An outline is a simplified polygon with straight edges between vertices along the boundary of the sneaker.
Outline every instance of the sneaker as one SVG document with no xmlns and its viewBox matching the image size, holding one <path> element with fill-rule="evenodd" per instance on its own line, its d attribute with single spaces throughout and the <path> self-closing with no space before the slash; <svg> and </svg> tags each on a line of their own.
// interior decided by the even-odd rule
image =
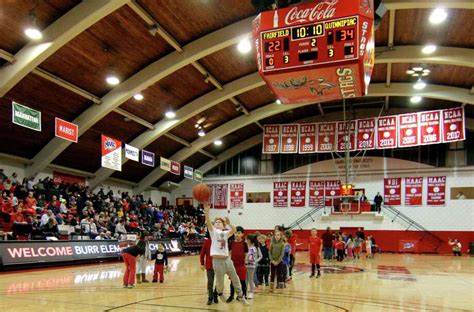
<svg viewBox="0 0 474 312">
<path fill-rule="evenodd" d="M 232 302 L 234 298 L 232 297 L 230 297 L 224 302 L 228 303 Z"/>
<path fill-rule="evenodd" d="M 250 304 L 245 297 L 237 297 L 237 300 L 241 302 L 244 306 L 246 306 L 250 305 Z"/>
<path fill-rule="evenodd" d="M 321 277 L 321 274 L 319 272 L 316 277 L 317 278 Z"/>
<path fill-rule="evenodd" d="M 153 280 L 152 283 L 157 283 L 158 281 L 157 280 Z"/>
<path fill-rule="evenodd" d="M 123 288 L 128 288 L 128 285 L 123 285 Z"/>
<path fill-rule="evenodd" d="M 135 288 L 135 285 L 128 285 L 127 288 Z"/>
<path fill-rule="evenodd" d="M 214 303 L 218 304 L 216 303 L 220 302 L 218 301 L 218 297 L 217 293 L 214 293 L 213 298 Z"/>
<path fill-rule="evenodd" d="M 253 299 L 254 298 L 254 294 L 250 292 L 249 292 L 247 296 L 247 299 Z"/>
<path fill-rule="evenodd" d="M 265 283 L 265 286 L 269 286 L 269 283 Z"/>
</svg>

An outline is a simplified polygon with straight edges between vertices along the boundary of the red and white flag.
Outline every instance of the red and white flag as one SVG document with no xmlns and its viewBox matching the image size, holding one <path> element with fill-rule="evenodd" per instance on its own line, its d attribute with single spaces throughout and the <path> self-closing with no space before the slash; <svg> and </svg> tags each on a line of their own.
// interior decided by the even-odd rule
<svg viewBox="0 0 474 312">
<path fill-rule="evenodd" d="M 356 120 L 357 124 L 357 136 L 356 149 L 361 150 L 374 149 L 376 140 L 376 118 L 369 118 L 367 119 L 362 119 Z"/>
<path fill-rule="evenodd" d="M 118 140 L 102 135 L 101 138 L 101 149 L 102 153 L 101 162 L 101 166 L 107 168 L 114 170 L 121 171 L 122 163 L 122 141 Z"/>
<path fill-rule="evenodd" d="M 421 145 L 432 144 L 436 144 L 441 143 L 441 124 L 442 112 L 438 110 L 438 111 L 419 112 L 419 123 L 420 143 Z"/>
<path fill-rule="evenodd" d="M 300 125 L 299 134 L 299 152 L 300 154 L 309 153 L 314 153 L 317 151 L 316 146 L 316 138 L 317 138 L 316 134 L 317 124 L 313 123 L 314 124 L 302 124 Z"/>
<path fill-rule="evenodd" d="M 77 143 L 78 139 L 78 127 L 77 125 L 56 117 L 55 120 L 55 136 L 58 137 L 62 138 L 69 141 Z"/>
<path fill-rule="evenodd" d="M 238 208 L 243 208 L 244 185 L 243 183 L 242 183 L 239 183 L 235 184 L 230 184 L 230 207 L 231 209 Z"/>
<path fill-rule="evenodd" d="M 329 180 L 325 181 L 325 194 L 326 200 L 325 205 L 327 206 L 331 206 L 332 202 L 331 197 L 338 196 L 340 196 L 341 192 L 341 184 L 340 180 Z"/>
<path fill-rule="evenodd" d="M 405 180 L 405 205 L 408 206 L 422 206 L 423 177 L 406 177 Z"/>
<path fill-rule="evenodd" d="M 332 152 L 336 150 L 336 122 L 331 122 L 327 123 L 321 123 L 317 124 L 317 152 Z"/>
<path fill-rule="evenodd" d="M 281 125 L 281 153 L 297 153 L 298 151 L 298 135 L 299 125 L 297 124 L 283 124 L 285 125 Z"/>
<path fill-rule="evenodd" d="M 214 184 L 213 187 L 213 208 L 218 209 L 226 209 L 227 207 L 228 186 L 228 184 Z"/>
<path fill-rule="evenodd" d="M 273 206 L 276 207 L 288 207 L 288 182 L 274 182 L 273 193 Z"/>
<path fill-rule="evenodd" d="M 293 181 L 295 182 L 291 182 L 291 198 L 290 203 L 291 201 L 291 207 L 305 207 L 306 193 L 306 181 Z"/>
<path fill-rule="evenodd" d="M 354 151 L 356 146 L 356 121 L 345 122 L 341 121 L 337 123 L 337 152 L 343 152 L 347 150 Z"/>
<path fill-rule="evenodd" d="M 309 181 L 309 207 L 319 207 L 324 205 L 324 187 L 325 181 Z"/>
<path fill-rule="evenodd" d="M 397 148 L 397 116 L 384 116 L 386 117 L 381 117 L 377 119 L 377 149 Z"/>
<path fill-rule="evenodd" d="M 394 206 L 401 205 L 401 178 L 385 178 L 384 181 L 384 202 L 387 206 L 388 205 Z"/>
<path fill-rule="evenodd" d="M 409 114 L 404 114 L 398 115 L 399 122 L 398 126 L 399 130 L 399 140 L 398 147 L 406 147 L 415 146 L 419 144 L 418 135 L 418 113 L 411 113 Z"/>
<path fill-rule="evenodd" d="M 456 141 L 465 140 L 465 119 L 464 108 L 454 108 L 452 109 L 447 109 L 443 111 L 443 143 L 453 142 Z"/>
<path fill-rule="evenodd" d="M 264 125 L 263 134 L 263 148 L 262 153 L 272 154 L 275 153 L 279 153 L 280 151 L 280 134 L 281 136 L 280 129 L 281 131 L 280 125 Z"/>
<path fill-rule="evenodd" d="M 434 177 L 428 177 L 427 180 L 427 204 L 428 206 L 432 205 L 435 206 L 441 205 L 445 205 L 445 200 L 446 180 L 446 176 L 438 176 Z"/>
</svg>

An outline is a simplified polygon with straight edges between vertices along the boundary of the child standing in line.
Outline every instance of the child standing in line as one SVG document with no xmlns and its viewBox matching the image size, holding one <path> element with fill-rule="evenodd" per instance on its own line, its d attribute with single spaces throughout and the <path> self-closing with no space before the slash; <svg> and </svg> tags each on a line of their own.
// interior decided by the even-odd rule
<svg viewBox="0 0 474 312">
<path fill-rule="evenodd" d="M 296 258 L 296 248 L 298 244 L 297 243 L 297 235 L 290 230 L 287 230 L 285 233 L 288 239 L 288 243 L 289 243 L 291 248 L 290 255 L 289 274 L 289 280 L 293 279 L 292 278 L 292 274 L 293 268 L 295 264 Z"/>
<path fill-rule="evenodd" d="M 363 239 L 358 236 L 357 235 L 354 239 L 354 259 L 360 259 L 361 247 L 362 247 Z"/>
<path fill-rule="evenodd" d="M 288 277 L 288 275 L 291 263 L 291 256 L 290 258 L 291 250 L 291 245 L 289 244 L 286 236 L 282 236 L 284 237 L 282 239 L 284 243 L 284 247 L 283 266 L 283 287 L 286 288 L 286 282 L 289 282 L 290 280 Z"/>
<path fill-rule="evenodd" d="M 366 254 L 366 258 L 372 258 L 372 244 L 371 237 L 370 234 L 367 238 L 366 242 L 365 240 Z"/>
<path fill-rule="evenodd" d="M 354 242 L 352 236 L 352 234 L 349 234 L 346 244 L 346 248 L 347 254 L 348 259 L 352 259 L 353 257 L 353 252 Z"/>
<path fill-rule="evenodd" d="M 152 282 L 157 284 L 158 278 L 158 273 L 160 276 L 159 282 L 162 283 L 164 282 L 164 269 L 168 270 L 168 257 L 165 248 L 163 244 L 159 244 L 158 250 L 155 256 L 155 264 L 153 278 Z"/>
<path fill-rule="evenodd" d="M 213 267 L 212 262 L 212 258 L 210 254 L 211 242 L 209 236 L 209 232 L 206 232 L 206 238 L 200 253 L 200 258 L 201 270 L 206 270 L 207 276 L 207 280 L 208 298 L 207 305 L 211 305 L 213 303 L 218 303 L 217 292 L 214 287 L 214 276 L 215 276 Z"/>
<path fill-rule="evenodd" d="M 337 261 L 342 262 L 344 258 L 344 249 L 345 245 L 343 240 L 341 236 L 339 236 L 335 244 L 336 245 L 337 255 Z"/>
<path fill-rule="evenodd" d="M 308 240 L 309 245 L 310 257 L 311 269 L 311 273 L 310 278 L 316 277 L 315 276 L 315 271 L 317 267 L 317 274 L 316 278 L 319 278 L 321 276 L 320 269 L 320 259 L 323 245 L 322 240 L 322 239 L 317 236 L 317 231 L 314 227 L 312 230 L 311 228 L 311 235 Z"/>
<path fill-rule="evenodd" d="M 248 235 L 246 239 L 248 250 L 245 263 L 247 268 L 247 282 L 249 290 L 247 296 L 248 299 L 253 299 L 255 287 L 254 277 L 255 271 L 259 261 L 262 259 L 262 254 L 261 256 L 260 249 L 256 246 L 258 246 L 257 235 Z"/>
<path fill-rule="evenodd" d="M 265 286 L 269 286 L 269 278 L 270 264 L 269 251 L 266 243 L 267 239 L 266 235 L 261 234 L 258 239 L 259 243 L 259 249 L 262 256 L 262 258 L 259 263 L 258 261 L 257 274 L 259 282 L 259 285 L 265 284 Z"/>
<path fill-rule="evenodd" d="M 235 234 L 235 241 L 231 245 L 231 259 L 234 265 L 237 274 L 239 278 L 243 294 L 245 298 L 247 297 L 246 274 L 245 260 L 248 249 L 247 245 L 244 240 L 244 230 L 242 226 L 237 226 Z M 232 302 L 234 298 L 234 287 L 231 282 L 230 291 L 230 295 L 226 301 L 228 303 Z"/>
<path fill-rule="evenodd" d="M 271 273 L 270 284 L 270 292 L 273 292 L 275 288 L 275 278 L 279 286 L 283 283 L 283 262 L 282 262 L 284 254 L 284 244 L 282 240 L 282 232 L 275 232 L 273 241 L 270 248 Z"/>
</svg>

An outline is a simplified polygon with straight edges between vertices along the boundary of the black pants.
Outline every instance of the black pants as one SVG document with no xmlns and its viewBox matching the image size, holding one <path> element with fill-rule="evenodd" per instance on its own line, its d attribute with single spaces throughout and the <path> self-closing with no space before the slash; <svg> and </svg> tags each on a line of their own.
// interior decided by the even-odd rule
<svg viewBox="0 0 474 312">
<path fill-rule="evenodd" d="M 377 209 L 375 209 L 379 214 L 381 211 L 381 203 L 375 203 L 375 208 Z"/>
<path fill-rule="evenodd" d="M 269 281 L 269 264 L 262 264 L 264 265 L 259 265 L 257 269 L 257 276 L 259 283 L 268 285 Z"/>
<path fill-rule="evenodd" d="M 218 294 L 214 287 L 214 280 L 215 274 L 213 269 L 209 269 L 211 270 L 207 270 L 207 285 L 208 295 L 209 299 L 211 299 Z"/>
<path fill-rule="evenodd" d="M 288 268 L 289 274 L 290 279 L 292 276 L 292 270 L 294 266 L 295 262 L 295 258 L 294 254 L 290 254 L 290 263 Z"/>
<path fill-rule="evenodd" d="M 455 251 L 453 250 L 454 257 L 455 256 L 461 256 L 461 251 Z"/>
<path fill-rule="evenodd" d="M 283 283 L 284 281 L 283 276 L 283 272 L 284 266 L 282 262 L 278 263 L 280 264 L 275 265 L 271 264 L 270 284 L 275 282 L 275 278 L 277 279 L 277 283 Z"/>
<path fill-rule="evenodd" d="M 343 261 L 344 257 L 344 250 L 338 249 L 337 252 L 337 261 Z"/>
<path fill-rule="evenodd" d="M 244 298 L 245 297 L 247 296 L 247 289 L 246 280 L 240 280 L 242 290 Z M 234 288 L 231 282 L 230 289 L 230 297 L 233 298 L 235 293 Z"/>
</svg>

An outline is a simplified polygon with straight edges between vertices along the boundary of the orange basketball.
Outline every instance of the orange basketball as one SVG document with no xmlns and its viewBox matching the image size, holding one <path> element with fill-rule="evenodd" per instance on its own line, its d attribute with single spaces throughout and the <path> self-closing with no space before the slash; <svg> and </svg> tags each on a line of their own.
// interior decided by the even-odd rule
<svg viewBox="0 0 474 312">
<path fill-rule="evenodd" d="M 193 187 L 193 191 L 192 189 L 194 199 L 198 201 L 199 202 L 205 202 L 209 201 L 210 191 L 209 187 L 205 184 L 203 183 L 201 183 Z"/>
</svg>

